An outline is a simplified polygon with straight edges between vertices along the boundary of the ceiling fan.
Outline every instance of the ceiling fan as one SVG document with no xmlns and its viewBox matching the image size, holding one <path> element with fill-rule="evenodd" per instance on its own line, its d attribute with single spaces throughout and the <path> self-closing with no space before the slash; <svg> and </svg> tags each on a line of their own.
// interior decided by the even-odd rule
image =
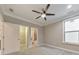
<svg viewBox="0 0 79 59">
<path fill-rule="evenodd" d="M 47 4 L 46 8 L 44 8 L 46 9 L 42 8 L 42 12 L 36 11 L 37 10 L 33 10 L 31 11 L 39 14 L 41 15 L 35 18 L 36 19 L 37 19 L 41 17 L 44 18 L 45 22 L 47 20 L 46 17 L 47 16 L 54 16 L 56 14 L 48 13 L 47 12 L 47 11 L 50 6 L 50 4 Z"/>
</svg>

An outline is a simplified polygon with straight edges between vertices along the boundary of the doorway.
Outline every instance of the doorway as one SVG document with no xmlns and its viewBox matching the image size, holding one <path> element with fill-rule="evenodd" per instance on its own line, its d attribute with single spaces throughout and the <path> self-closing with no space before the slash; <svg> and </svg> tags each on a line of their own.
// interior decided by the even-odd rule
<svg viewBox="0 0 79 59">
<path fill-rule="evenodd" d="M 20 51 L 26 51 L 26 50 L 28 47 L 27 41 L 28 37 L 28 28 L 29 27 L 20 25 Z"/>
<path fill-rule="evenodd" d="M 37 28 L 33 28 L 32 26 L 31 31 L 31 39 L 32 47 L 36 47 L 38 42 L 38 29 Z"/>
</svg>

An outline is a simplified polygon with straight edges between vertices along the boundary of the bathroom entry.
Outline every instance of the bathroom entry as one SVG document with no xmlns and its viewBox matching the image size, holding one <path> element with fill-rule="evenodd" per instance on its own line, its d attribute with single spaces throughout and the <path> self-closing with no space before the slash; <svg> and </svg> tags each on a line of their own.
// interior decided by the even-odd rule
<svg viewBox="0 0 79 59">
<path fill-rule="evenodd" d="M 20 25 L 20 51 L 26 51 L 26 50 L 28 47 L 27 43 L 28 33 L 28 28 L 29 27 Z"/>
<path fill-rule="evenodd" d="M 38 29 L 37 28 L 33 28 L 32 26 L 31 31 L 31 41 L 32 47 L 36 47 L 38 42 Z"/>
</svg>

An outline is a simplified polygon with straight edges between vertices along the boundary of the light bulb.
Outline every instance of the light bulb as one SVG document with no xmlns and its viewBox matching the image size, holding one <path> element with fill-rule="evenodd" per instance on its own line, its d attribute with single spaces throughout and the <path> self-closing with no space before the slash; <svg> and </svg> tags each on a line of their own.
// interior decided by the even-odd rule
<svg viewBox="0 0 79 59">
<path fill-rule="evenodd" d="M 43 17 L 43 18 L 47 16 L 44 14 L 42 14 L 41 17 Z"/>
<path fill-rule="evenodd" d="M 73 6 L 71 5 L 69 5 L 68 4 L 67 9 L 69 9 Z"/>
</svg>

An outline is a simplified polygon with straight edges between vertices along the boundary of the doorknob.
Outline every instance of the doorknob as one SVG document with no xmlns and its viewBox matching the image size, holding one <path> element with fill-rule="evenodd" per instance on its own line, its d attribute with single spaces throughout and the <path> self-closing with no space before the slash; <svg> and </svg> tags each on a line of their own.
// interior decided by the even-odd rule
<svg viewBox="0 0 79 59">
<path fill-rule="evenodd" d="M 19 38 L 18 40 L 20 40 Z"/>
</svg>

